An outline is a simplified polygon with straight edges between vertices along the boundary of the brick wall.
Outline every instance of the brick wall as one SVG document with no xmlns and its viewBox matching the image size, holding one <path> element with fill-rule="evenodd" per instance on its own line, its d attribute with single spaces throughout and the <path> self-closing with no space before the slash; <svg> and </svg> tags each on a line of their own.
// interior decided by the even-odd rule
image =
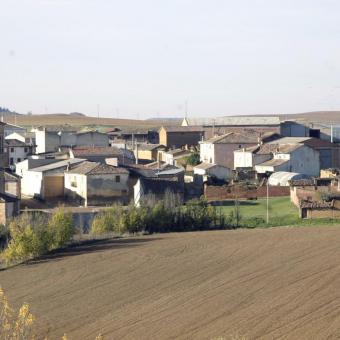
<svg viewBox="0 0 340 340">
<path fill-rule="evenodd" d="M 209 200 L 235 199 L 236 196 L 241 199 L 251 199 L 262 198 L 267 196 L 267 189 L 265 185 L 256 189 L 248 189 L 243 187 L 223 186 L 218 186 L 206 185 L 205 187 L 204 194 L 206 199 Z M 275 197 L 290 196 L 290 188 L 281 186 L 269 186 L 269 197 Z"/>
</svg>

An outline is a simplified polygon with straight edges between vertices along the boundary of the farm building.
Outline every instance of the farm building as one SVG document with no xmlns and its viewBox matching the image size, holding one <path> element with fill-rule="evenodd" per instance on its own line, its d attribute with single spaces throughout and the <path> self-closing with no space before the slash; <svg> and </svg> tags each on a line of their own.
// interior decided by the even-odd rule
<svg viewBox="0 0 340 340">
<path fill-rule="evenodd" d="M 159 131 L 159 143 L 169 148 L 181 148 L 185 146 L 196 146 L 200 140 L 201 141 L 204 136 L 204 132 L 202 128 L 198 127 L 192 127 L 174 126 L 170 127 L 168 126 L 166 127 L 162 126 Z"/>
<path fill-rule="evenodd" d="M 86 161 L 72 169 L 65 172 L 65 196 L 69 199 L 73 200 L 84 206 L 109 205 L 115 202 L 127 203 L 128 199 L 128 185 L 129 173 L 126 169 L 96 162 Z"/>
<path fill-rule="evenodd" d="M 304 174 L 289 172 L 280 171 L 278 172 L 274 172 L 268 179 L 268 184 L 272 186 L 288 186 L 290 185 L 290 181 L 305 179 L 309 179 L 311 177 L 309 176 Z"/>
</svg>

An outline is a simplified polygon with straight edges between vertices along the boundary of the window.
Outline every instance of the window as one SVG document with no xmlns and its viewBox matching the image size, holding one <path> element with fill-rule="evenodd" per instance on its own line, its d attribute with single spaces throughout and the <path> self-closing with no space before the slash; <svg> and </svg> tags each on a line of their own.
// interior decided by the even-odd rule
<svg viewBox="0 0 340 340">
<path fill-rule="evenodd" d="M 118 174 L 115 178 L 117 183 L 121 182 L 120 181 L 120 177 Z"/>
<path fill-rule="evenodd" d="M 13 165 L 14 163 L 14 162 L 13 158 L 10 158 L 10 165 Z"/>
<path fill-rule="evenodd" d="M 26 146 L 24 149 L 25 154 L 26 153 L 28 152 L 28 148 Z"/>
<path fill-rule="evenodd" d="M 17 162 L 21 162 L 21 158 L 17 158 Z"/>
<path fill-rule="evenodd" d="M 10 152 L 13 153 L 14 153 L 14 148 L 10 148 Z"/>
</svg>

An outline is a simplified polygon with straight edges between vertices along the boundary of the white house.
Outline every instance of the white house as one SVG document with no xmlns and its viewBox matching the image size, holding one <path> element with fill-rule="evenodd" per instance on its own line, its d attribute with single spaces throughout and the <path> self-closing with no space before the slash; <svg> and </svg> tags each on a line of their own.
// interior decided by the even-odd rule
<svg viewBox="0 0 340 340">
<path fill-rule="evenodd" d="M 33 146 L 25 143 L 19 140 L 11 139 L 6 139 L 4 145 L 5 149 L 5 153 L 6 151 L 8 155 L 8 162 L 9 166 L 13 171 L 15 168 L 16 164 L 28 158 L 28 156 L 32 154 L 33 152 Z"/>
<path fill-rule="evenodd" d="M 35 132 L 37 145 L 36 150 L 37 153 L 42 153 L 53 152 L 58 151 L 59 148 L 68 147 L 82 146 L 101 147 L 109 147 L 109 137 L 107 134 L 96 131 L 86 131 L 82 132 L 68 131 L 51 131 L 44 129 L 42 130 L 36 130 Z"/>
<path fill-rule="evenodd" d="M 254 166 L 262 163 L 266 161 L 271 159 L 273 157 L 271 152 L 265 148 L 262 147 L 257 145 L 252 147 L 239 149 L 234 151 L 234 169 L 247 168 L 254 168 Z"/>
<path fill-rule="evenodd" d="M 85 161 L 84 159 L 51 160 L 34 159 L 27 159 L 24 164 L 17 163 L 16 173 L 22 176 L 21 183 L 22 194 L 29 197 L 34 197 L 44 199 L 49 199 L 64 196 L 64 171 L 73 167 L 76 165 Z M 54 161 L 52 162 L 42 162 L 43 165 L 27 169 L 30 165 L 35 163 L 38 161 Z"/>
<path fill-rule="evenodd" d="M 255 166 L 255 170 L 260 174 L 271 173 L 279 171 L 282 171 L 299 173 L 311 176 L 320 176 L 320 161 L 319 152 L 308 146 L 301 144 L 267 144 L 270 149 L 273 150 L 273 158 Z"/>
<path fill-rule="evenodd" d="M 171 165 L 175 166 L 179 165 L 178 161 L 186 157 L 189 157 L 192 153 L 191 151 L 183 149 L 173 149 L 175 150 L 170 150 L 166 152 L 160 152 L 162 159 L 165 163 Z"/>
<path fill-rule="evenodd" d="M 214 164 L 208 163 L 202 163 L 200 164 L 195 166 L 193 170 L 194 170 L 194 175 L 202 176 L 202 177 L 204 181 L 206 180 L 208 176 L 218 178 L 216 179 L 222 180 L 226 180 L 231 178 L 232 176 L 232 170 L 226 167 Z"/>
<path fill-rule="evenodd" d="M 13 133 L 23 134 L 24 133 L 27 131 L 26 128 L 19 126 L 11 124 L 6 123 L 4 127 L 4 134 L 5 138 L 9 135 Z"/>
</svg>

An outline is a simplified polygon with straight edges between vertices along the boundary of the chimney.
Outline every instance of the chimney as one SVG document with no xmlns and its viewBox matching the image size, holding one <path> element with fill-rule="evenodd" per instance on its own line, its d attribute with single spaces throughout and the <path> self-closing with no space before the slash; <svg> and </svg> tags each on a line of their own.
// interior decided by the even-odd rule
<svg viewBox="0 0 340 340">
<path fill-rule="evenodd" d="M 71 165 L 70 161 L 68 161 L 66 171 L 69 171 L 70 169 L 70 165 Z"/>
</svg>

